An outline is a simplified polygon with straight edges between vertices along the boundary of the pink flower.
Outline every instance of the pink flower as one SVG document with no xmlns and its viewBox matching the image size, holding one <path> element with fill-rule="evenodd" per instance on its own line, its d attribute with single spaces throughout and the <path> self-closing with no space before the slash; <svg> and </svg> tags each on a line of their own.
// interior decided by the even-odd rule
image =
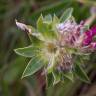
<svg viewBox="0 0 96 96">
<path fill-rule="evenodd" d="M 88 46 L 92 41 L 93 38 L 96 34 L 96 25 L 94 26 L 83 34 L 85 34 L 85 37 L 83 43 L 84 46 Z"/>
<path fill-rule="evenodd" d="M 92 28 L 85 32 L 86 35 L 88 36 L 92 36 L 96 35 L 96 25 L 92 27 Z"/>
</svg>

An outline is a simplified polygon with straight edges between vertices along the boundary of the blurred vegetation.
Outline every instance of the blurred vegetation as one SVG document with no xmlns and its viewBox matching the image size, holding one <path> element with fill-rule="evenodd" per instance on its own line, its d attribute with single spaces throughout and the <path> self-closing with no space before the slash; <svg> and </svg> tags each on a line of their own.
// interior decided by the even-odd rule
<svg viewBox="0 0 96 96">
<path fill-rule="evenodd" d="M 26 46 L 30 43 L 28 38 L 27 34 L 19 30 L 18 29 L 15 24 L 15 19 L 16 19 L 21 22 L 25 23 L 29 25 L 31 24 L 35 26 L 36 23 L 35 23 L 38 17 L 41 13 L 44 15 L 48 14 L 49 13 L 53 15 L 55 13 L 58 17 L 66 8 L 73 7 L 74 9 L 73 16 L 75 17 L 78 23 L 82 20 L 84 20 L 89 17 L 90 17 L 90 9 L 92 6 L 96 6 L 96 1 L 94 0 L 0 0 L 0 96 L 96 96 L 96 55 L 94 52 L 92 56 L 90 56 L 90 59 L 86 65 L 87 66 L 86 70 L 91 80 L 91 83 L 89 84 L 82 83 L 82 82 L 78 80 L 78 78 L 72 83 L 73 82 L 68 82 L 68 80 L 65 82 L 57 84 L 57 85 L 46 89 L 45 84 L 45 78 L 40 74 L 41 72 L 41 70 L 34 75 L 23 79 L 21 79 L 22 72 L 23 72 L 28 60 L 30 60 L 28 58 L 24 58 L 20 56 L 18 56 L 14 53 L 13 49 Z M 96 24 L 96 19 L 95 19 L 92 25 L 95 24 Z"/>
</svg>

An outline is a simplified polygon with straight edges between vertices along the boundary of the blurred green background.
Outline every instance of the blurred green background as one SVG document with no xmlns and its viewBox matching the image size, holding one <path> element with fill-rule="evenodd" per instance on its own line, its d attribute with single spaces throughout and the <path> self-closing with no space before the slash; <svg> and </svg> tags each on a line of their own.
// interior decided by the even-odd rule
<svg viewBox="0 0 96 96">
<path fill-rule="evenodd" d="M 44 15 L 46 15 L 49 13 L 54 14 L 54 13 L 59 17 L 62 12 L 66 9 L 70 7 L 73 7 L 74 9 L 73 15 L 78 23 L 82 20 L 84 20 L 90 17 L 90 9 L 92 6 L 96 6 L 96 0 L 0 0 L 0 96 L 96 96 L 96 56 L 94 52 L 92 56 L 91 54 L 90 60 L 88 62 L 86 70 L 90 79 L 91 79 L 91 83 L 89 84 L 84 83 L 82 82 L 78 79 L 76 79 L 73 83 L 68 81 L 66 82 L 57 84 L 57 85 L 46 89 L 45 80 L 45 78 L 40 74 L 41 72 L 41 70 L 32 76 L 21 79 L 21 76 L 23 71 L 29 60 L 30 59 L 26 58 L 16 55 L 13 49 L 26 46 L 30 44 L 29 38 L 25 32 L 23 32 L 16 27 L 15 20 L 16 19 L 21 22 L 26 23 L 26 24 L 35 26 L 37 18 L 38 18 L 41 13 Z M 96 24 L 96 18 L 92 24 Z"/>
</svg>

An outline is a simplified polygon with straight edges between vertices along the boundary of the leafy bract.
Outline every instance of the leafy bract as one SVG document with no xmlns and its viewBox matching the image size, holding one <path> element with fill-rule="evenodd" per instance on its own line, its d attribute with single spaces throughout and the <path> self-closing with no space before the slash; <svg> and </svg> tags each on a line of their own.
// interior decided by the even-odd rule
<svg viewBox="0 0 96 96">
<path fill-rule="evenodd" d="M 52 30 L 52 25 L 51 22 L 52 22 L 50 15 L 47 16 L 47 17 L 45 16 L 46 18 L 43 18 L 43 16 L 41 15 L 38 20 L 37 22 L 37 29 L 39 33 L 43 36 L 44 39 L 46 40 L 50 40 L 51 39 L 51 40 L 53 39 L 56 38 L 56 33 L 54 32 L 54 30 Z M 49 16 L 49 19 L 48 19 L 48 16 Z M 50 22 L 49 24 L 48 22 Z M 48 20 L 47 19 L 48 19 Z M 48 21 L 49 20 L 49 21 Z"/>
<path fill-rule="evenodd" d="M 49 24 L 53 23 L 52 22 L 52 16 L 49 14 L 45 16 L 43 22 Z"/>
<path fill-rule="evenodd" d="M 40 53 L 40 49 L 32 46 L 27 46 L 29 47 L 19 48 L 14 50 L 17 54 L 25 57 L 33 57 L 35 55 L 37 54 L 35 53 L 39 54 Z"/>
<path fill-rule="evenodd" d="M 54 14 L 52 25 L 52 30 L 54 30 L 57 37 L 58 37 L 57 24 L 61 23 L 60 22 L 59 18 Z"/>
<path fill-rule="evenodd" d="M 53 85 L 58 84 L 56 83 L 60 82 L 60 77 L 61 79 L 60 73 L 57 71 L 55 70 L 52 72 L 54 79 Z"/>
<path fill-rule="evenodd" d="M 64 73 L 64 76 L 73 82 L 73 72 L 71 71 Z"/>
<path fill-rule="evenodd" d="M 54 63 L 55 65 L 55 60 L 54 55 L 52 53 L 53 56 L 50 57 L 49 63 L 47 68 L 47 72 L 50 73 L 53 71 Z"/>
<path fill-rule="evenodd" d="M 89 83 L 90 81 L 87 75 L 83 69 L 80 65 L 79 61 L 78 63 L 75 64 L 75 69 L 74 67 L 75 73 L 77 76 L 78 77 L 83 81 Z"/>
<path fill-rule="evenodd" d="M 53 79 L 53 75 L 54 74 L 51 73 L 47 74 L 46 79 L 47 87 L 49 87 L 53 86 L 54 78 Z"/>
<path fill-rule="evenodd" d="M 39 70 L 44 66 L 44 62 L 42 58 L 39 56 L 34 56 L 29 62 L 23 73 L 22 78 L 26 77 L 27 76 L 32 75 Z"/>
<path fill-rule="evenodd" d="M 72 16 L 73 8 L 70 8 L 66 9 L 60 18 L 60 22 L 63 22 L 67 20 Z"/>
</svg>

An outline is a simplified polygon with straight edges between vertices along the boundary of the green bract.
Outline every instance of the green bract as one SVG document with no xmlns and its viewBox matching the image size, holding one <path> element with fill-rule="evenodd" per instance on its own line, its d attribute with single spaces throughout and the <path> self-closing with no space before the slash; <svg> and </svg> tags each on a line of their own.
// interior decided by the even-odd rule
<svg viewBox="0 0 96 96">
<path fill-rule="evenodd" d="M 37 21 L 37 25 L 35 29 L 33 26 L 26 25 L 18 22 L 16 22 L 17 26 L 25 31 L 27 31 L 29 37 L 31 41 L 31 44 L 27 47 L 15 49 L 15 51 L 17 54 L 22 56 L 31 58 L 31 59 L 28 64 L 23 73 L 22 78 L 28 76 L 32 75 L 36 72 L 42 68 L 45 69 L 44 72 L 46 76 L 47 86 L 56 84 L 61 81 L 67 78 L 68 79 L 72 81 L 73 81 L 74 74 L 76 74 L 75 76 L 81 77 L 80 78 L 80 79 L 86 82 L 89 82 L 89 80 L 86 74 L 82 68 L 81 67 L 81 61 L 79 59 L 74 62 L 74 68 L 71 70 L 62 72 L 57 70 L 57 66 L 60 64 L 57 62 L 60 62 L 59 57 L 61 53 L 59 46 L 58 46 L 59 34 L 56 28 L 57 24 L 64 22 L 73 16 L 72 15 L 73 10 L 74 9 L 70 8 L 66 10 L 60 18 L 60 20 L 54 13 L 53 19 L 52 16 L 49 14 L 43 18 L 42 14 Z M 63 49 L 69 52 L 68 53 L 72 54 L 77 51 L 74 49 Z M 79 58 L 79 55 L 78 56 Z M 80 57 L 81 59 L 81 56 Z"/>
</svg>

